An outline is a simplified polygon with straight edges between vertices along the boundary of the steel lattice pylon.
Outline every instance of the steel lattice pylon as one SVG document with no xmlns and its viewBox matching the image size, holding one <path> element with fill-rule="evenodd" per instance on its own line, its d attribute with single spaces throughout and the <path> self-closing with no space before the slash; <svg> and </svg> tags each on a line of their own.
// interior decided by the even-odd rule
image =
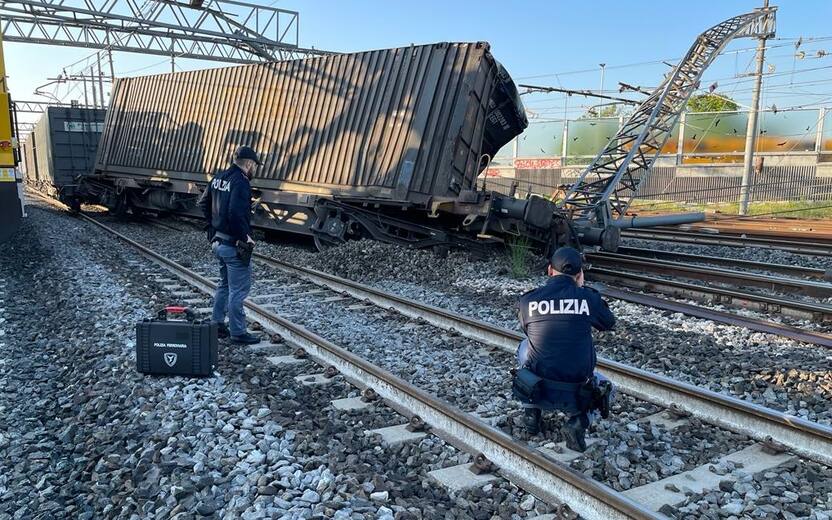
<svg viewBox="0 0 832 520">
<path fill-rule="evenodd" d="M 297 12 L 234 0 L 177 1 L 173 0 L 24 0 L 0 1 L 3 39 L 8 42 L 19 42 L 103 49 L 235 63 L 246 63 L 301 58 L 329 53 L 297 46 L 299 17 Z"/>
<path fill-rule="evenodd" d="M 774 33 L 775 7 L 761 9 L 726 20 L 701 34 L 680 63 L 662 83 L 635 111 L 569 190 L 561 204 L 577 222 L 593 222 L 604 226 L 623 215 L 638 191 L 639 185 L 647 176 L 653 163 L 669 137 L 689 98 L 698 87 L 702 74 L 730 40 L 739 37 L 771 37 Z"/>
</svg>

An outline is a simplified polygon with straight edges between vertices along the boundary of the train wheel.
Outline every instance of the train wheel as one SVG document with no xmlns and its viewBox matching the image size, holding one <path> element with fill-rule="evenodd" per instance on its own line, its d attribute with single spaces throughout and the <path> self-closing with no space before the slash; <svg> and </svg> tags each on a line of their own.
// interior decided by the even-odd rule
<svg viewBox="0 0 832 520">
<path fill-rule="evenodd" d="M 441 259 L 447 258 L 450 252 L 450 247 L 445 244 L 440 244 L 432 246 L 432 251 L 435 257 Z"/>
<path fill-rule="evenodd" d="M 316 249 L 320 252 L 324 252 L 330 249 L 338 246 L 344 243 L 344 241 L 338 238 L 333 237 L 329 235 L 318 233 L 314 233 L 313 238 Z"/>
<path fill-rule="evenodd" d="M 120 219 L 127 218 L 129 206 L 126 196 L 120 195 L 116 197 L 115 203 L 112 208 L 109 208 L 111 213 L 116 217 Z"/>
<path fill-rule="evenodd" d="M 318 251 L 322 252 L 345 242 L 347 234 L 350 228 L 350 219 L 337 210 L 326 212 L 319 212 L 318 220 L 312 228 L 314 242 Z"/>
</svg>

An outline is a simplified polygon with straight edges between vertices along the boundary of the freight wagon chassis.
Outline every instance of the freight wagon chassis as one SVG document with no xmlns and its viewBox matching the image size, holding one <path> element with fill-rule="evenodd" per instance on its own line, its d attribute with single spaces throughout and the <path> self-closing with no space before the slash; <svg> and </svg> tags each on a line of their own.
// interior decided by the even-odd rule
<svg viewBox="0 0 832 520">
<path fill-rule="evenodd" d="M 469 238 L 455 235 L 448 231 L 408 221 L 380 212 L 380 208 L 371 209 L 333 200 L 319 200 L 315 207 L 316 218 L 310 227 L 317 249 L 323 250 L 330 246 L 339 244 L 352 239 L 371 238 L 379 241 L 398 244 L 416 248 L 433 248 L 437 250 L 454 245 L 458 247 L 463 246 L 462 242 L 471 247 L 482 246 Z M 371 207 L 377 204 L 367 204 Z"/>
<path fill-rule="evenodd" d="M 310 236 L 320 250 L 351 240 L 366 238 L 416 248 L 432 248 L 441 254 L 452 248 L 482 253 L 513 239 L 523 239 L 532 248 L 545 254 L 562 245 L 580 247 L 589 245 L 612 251 L 617 248 L 619 229 L 576 228 L 566 214 L 547 199 L 535 196 L 525 199 L 518 199 L 494 192 L 478 191 L 463 192 L 454 199 L 432 199 L 426 205 L 377 199 L 343 199 L 327 196 L 254 189 L 252 224 L 257 228 Z M 126 175 L 105 175 L 85 176 L 76 193 L 84 202 L 101 204 L 116 214 L 169 213 L 202 218 L 197 204 L 204 183 L 178 180 L 136 178 Z"/>
</svg>

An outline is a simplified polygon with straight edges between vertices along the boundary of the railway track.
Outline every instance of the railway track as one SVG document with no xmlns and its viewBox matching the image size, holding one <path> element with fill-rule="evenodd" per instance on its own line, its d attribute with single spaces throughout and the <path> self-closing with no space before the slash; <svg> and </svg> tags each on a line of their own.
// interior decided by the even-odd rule
<svg viewBox="0 0 832 520">
<path fill-rule="evenodd" d="M 496 326 L 484 322 L 474 320 L 474 325 L 464 326 L 460 316 L 440 308 L 427 305 L 387 292 L 376 289 L 356 282 L 273 258 L 256 252 L 253 257 L 259 261 L 305 278 L 317 284 L 338 291 L 344 291 L 356 298 L 367 299 L 375 304 L 388 308 L 392 307 L 401 312 L 412 317 L 425 318 L 422 314 L 433 315 L 433 320 L 447 329 L 472 331 L 472 337 L 479 340 L 493 340 L 497 337 L 475 332 Z M 762 320 L 634 292 L 608 287 L 598 288 L 605 296 L 660 309 L 727 324 L 744 327 L 756 331 L 780 335 L 792 339 L 825 347 L 832 348 L 832 335 L 810 331 L 775 322 Z M 507 329 L 501 329 L 505 344 L 514 349 L 521 338 L 518 334 Z"/>
<path fill-rule="evenodd" d="M 456 444 L 461 442 L 469 451 L 481 453 L 500 467 L 502 473 L 544 499 L 562 501 L 587 518 L 656 518 L 650 508 L 630 500 L 628 496 L 651 501 L 639 487 L 631 493 L 619 494 L 581 474 L 559 465 L 540 453 L 425 393 L 412 385 L 363 360 L 305 329 L 291 323 L 258 304 L 247 302 L 247 308 L 266 328 L 281 335 L 288 343 L 303 347 L 325 365 L 336 366 L 340 372 L 359 386 L 373 388 L 407 416 L 418 415 L 427 421 L 436 431 Z M 705 390 L 657 376 L 603 359 L 599 365 L 625 392 L 643 396 L 646 400 L 672 406 L 683 414 L 689 413 L 731 430 L 745 432 L 752 438 L 763 441 L 769 438 L 800 455 L 829 464 L 832 444 L 832 429 Z M 314 275 L 316 284 L 324 284 L 332 290 L 401 313 L 509 352 L 513 351 L 520 337 L 517 333 L 431 307 L 329 275 L 302 268 L 295 276 L 308 279 Z M 99 223 L 94 222 L 171 271 L 182 280 L 209 295 L 214 285 L 209 279 L 183 267 Z M 283 263 L 279 268 L 289 271 L 298 267 Z M 264 262 L 279 262 L 273 259 L 257 258 Z"/>
<path fill-rule="evenodd" d="M 808 296 L 824 298 L 832 295 L 832 284 L 820 281 L 799 280 L 791 277 L 778 277 L 765 274 L 740 271 L 735 270 L 655 258 L 646 258 L 624 254 L 616 253 L 599 252 L 586 255 L 593 265 L 636 270 L 640 272 L 648 272 L 665 275 L 671 275 L 681 278 L 693 279 L 745 287 L 755 287 L 785 294 L 802 294 Z"/>
<path fill-rule="evenodd" d="M 415 416 L 430 425 L 431 431 L 453 444 L 462 447 L 497 466 L 501 474 L 543 499 L 555 503 L 565 503 L 584 518 L 621 518 L 652 519 L 663 517 L 646 507 L 574 470 L 560 464 L 471 415 L 456 408 L 383 369 L 363 359 L 305 328 L 287 320 L 265 307 L 251 301 L 245 301 L 246 309 L 265 330 L 278 335 L 289 345 L 302 349 L 323 366 L 332 367 L 359 388 L 370 388 L 394 408 L 407 417 Z M 124 242 L 163 267 L 178 279 L 208 296 L 213 294 L 216 284 L 208 278 L 179 264 L 86 215 L 80 214 L 82 218 Z"/>
<path fill-rule="evenodd" d="M 775 218 L 771 219 L 754 217 L 741 217 L 737 219 L 731 218 L 718 218 L 694 224 L 679 225 L 678 229 L 683 231 L 703 229 L 707 232 L 715 232 L 737 235 L 748 234 L 756 236 L 766 236 L 774 238 L 815 241 L 813 242 L 832 240 L 832 225 L 828 220 L 816 219 Z"/>
<path fill-rule="evenodd" d="M 746 316 L 633 291 L 605 286 L 599 288 L 605 296 L 628 302 L 717 322 L 746 328 L 753 331 L 774 334 L 807 343 L 832 348 L 832 335 L 768 320 Z M 817 269 L 726 258 L 635 248 L 621 247 L 619 251 L 631 256 L 648 256 L 665 260 L 682 260 L 693 262 L 742 267 L 803 277 L 812 280 L 832 280 L 832 272 Z M 722 304 L 738 301 L 738 308 L 752 308 L 762 311 L 779 311 L 778 304 L 768 300 L 743 302 L 741 294 L 694 293 L 694 287 L 685 291 L 683 287 L 669 287 L 668 294 L 683 297 L 698 296 L 707 301 Z M 813 319 L 817 321 L 823 320 L 823 309 L 819 314 L 813 306 L 799 305 L 795 317 Z M 822 295 L 832 295 L 832 284 L 808 284 L 808 291 Z M 791 290 L 788 285 L 777 285 L 781 279 L 769 277 L 770 281 L 763 277 L 760 286 L 774 289 Z M 297 271 L 313 271 L 255 253 L 255 257 L 262 261 L 282 264 Z M 651 280 L 644 284 L 633 284 L 632 288 L 641 289 L 657 287 L 661 282 Z M 176 231 L 183 229 L 154 219 L 153 224 Z M 729 274 L 726 280 L 735 281 Z M 616 285 L 618 280 L 608 280 Z M 194 225 L 188 220 L 187 225 Z M 707 273 L 713 272 L 708 268 Z"/>
<path fill-rule="evenodd" d="M 643 371 L 615 361 L 599 358 L 599 368 L 620 388 L 627 393 L 667 408 L 674 407 L 733 431 L 739 431 L 759 440 L 770 438 L 789 446 L 810 459 L 816 457 L 796 444 L 782 432 L 778 433 L 776 423 L 781 425 L 792 424 L 794 420 L 805 423 L 806 431 L 811 431 L 816 424 L 777 412 L 770 415 L 771 410 L 720 394 Z M 485 322 L 465 317 L 447 310 L 418 302 L 355 282 L 255 253 L 254 257 L 257 261 L 280 269 L 335 292 L 343 294 L 427 323 L 513 354 L 523 337 L 520 333 Z M 821 436 L 828 436 L 832 441 L 832 429 L 821 427 Z M 808 333 L 812 338 L 828 340 L 828 336 Z M 824 456 L 820 459 L 832 463 L 832 455 Z M 732 411 L 727 415 L 723 406 Z"/>
<path fill-rule="evenodd" d="M 786 294 L 800 293 L 823 298 L 832 296 L 832 272 L 826 270 L 717 257 L 635 248 L 621 247 L 618 254 L 600 252 L 586 255 L 596 266 L 588 271 L 591 279 L 615 285 L 625 285 L 634 289 L 659 292 L 673 297 L 694 299 L 716 304 L 777 314 L 821 323 L 832 319 L 832 305 L 790 299 L 784 296 L 773 296 L 736 289 L 695 285 L 679 280 L 671 280 L 622 271 L 620 265 L 630 265 L 643 272 L 654 272 L 675 276 L 681 274 L 695 279 L 762 288 Z M 601 292 L 612 298 L 758 331 L 777 335 L 830 348 L 832 344 L 832 335 L 821 332 L 815 332 L 781 323 L 739 315 L 642 293 L 604 286 Z M 785 274 L 809 279 L 801 280 L 726 269 L 717 270 L 691 262 L 739 267 Z M 153 224 L 176 231 L 182 230 L 165 222 L 154 221 Z M 683 260 L 688 263 L 680 264 L 672 260 Z M 657 260 L 643 260 L 644 255 Z M 257 254 L 260 259 L 266 261 L 267 257 Z"/>
<path fill-rule="evenodd" d="M 785 437 L 777 434 L 775 423 L 785 424 L 791 421 L 785 414 L 768 415 L 764 408 L 650 373 L 607 359 L 599 358 L 598 366 L 615 384 L 625 392 L 666 408 L 678 407 L 686 412 L 734 431 L 740 431 L 758 439 L 773 438 L 788 442 Z M 447 310 L 425 304 L 325 273 L 294 265 L 258 254 L 257 260 L 293 273 L 314 283 L 381 307 L 393 309 L 406 316 L 425 321 L 439 328 L 460 333 L 464 336 L 500 349 L 513 354 L 523 337 L 520 333 L 477 320 L 462 316 Z M 828 430 L 826 435 L 832 434 L 832 430 L 822 426 L 822 430 Z M 762 437 L 754 431 L 768 432 Z"/>
<path fill-rule="evenodd" d="M 622 237 L 649 240 L 665 241 L 690 244 L 759 248 L 780 250 L 796 254 L 822 256 L 827 257 L 832 255 L 832 244 L 826 242 L 792 239 L 787 239 L 748 235 L 713 234 L 664 229 L 632 229 L 622 231 Z"/>
<path fill-rule="evenodd" d="M 792 300 L 777 296 L 770 296 L 737 289 L 708 286 L 677 280 L 645 275 L 618 270 L 595 267 L 588 271 L 588 279 L 591 280 L 620 285 L 651 292 L 657 292 L 679 298 L 693 299 L 743 309 L 748 309 L 769 314 L 780 314 L 789 317 L 821 323 L 832 321 L 832 305 Z"/>
<path fill-rule="evenodd" d="M 799 294 L 812 297 L 825 298 L 832 296 L 832 284 L 823 281 L 805 280 L 754 273 L 654 258 L 647 258 L 615 253 L 599 253 L 586 254 L 592 265 L 587 271 L 588 278 L 592 280 L 670 295 L 676 297 L 698 299 L 729 306 L 785 315 L 794 318 L 814 321 L 819 323 L 832 321 L 832 305 L 809 300 L 791 298 L 784 295 Z M 774 295 L 748 291 L 746 287 L 760 288 L 779 293 Z M 707 284 L 691 283 L 685 280 L 700 280 Z"/>
<path fill-rule="evenodd" d="M 732 217 L 714 215 L 701 222 L 671 226 L 662 226 L 653 229 L 702 232 L 707 233 L 725 233 L 735 235 L 748 234 L 758 236 L 766 236 L 775 238 L 817 241 L 832 240 L 832 223 L 827 220 L 816 218 L 812 219 L 789 217 L 768 217 L 764 216 Z M 650 216 L 663 214 L 660 212 L 644 212 L 638 211 L 639 215 Z"/>
<path fill-rule="evenodd" d="M 661 260 L 680 261 L 693 264 L 703 264 L 746 269 L 752 271 L 783 274 L 789 276 L 814 280 L 832 281 L 832 269 L 823 269 L 753 261 L 734 258 L 728 258 L 709 255 L 702 255 L 646 248 L 624 247 L 619 247 L 616 253 L 633 257 L 655 258 Z"/>
<path fill-rule="evenodd" d="M 614 285 L 623 285 L 634 289 L 660 293 L 677 298 L 687 298 L 725 306 L 783 315 L 792 318 L 820 323 L 832 321 L 832 304 L 793 299 L 785 295 L 799 294 L 809 297 L 832 298 L 832 271 L 828 270 L 657 250 L 621 247 L 618 253 L 597 252 L 586 255 L 595 266 L 588 271 L 590 279 Z M 607 295 L 614 298 L 728 324 L 746 327 L 752 330 L 776 334 L 800 341 L 832 347 L 832 335 L 807 330 L 766 320 L 752 318 L 639 293 L 609 287 L 604 289 Z M 743 268 L 752 271 L 763 271 L 788 275 L 782 276 L 712 267 L 712 265 Z M 685 279 L 721 283 L 726 287 L 688 283 Z M 780 295 L 760 294 L 746 290 L 747 286 L 775 292 Z M 181 229 L 167 223 L 155 223 L 177 231 Z M 678 278 L 672 279 L 650 276 L 646 272 Z M 637 271 L 628 273 L 627 268 Z"/>
</svg>

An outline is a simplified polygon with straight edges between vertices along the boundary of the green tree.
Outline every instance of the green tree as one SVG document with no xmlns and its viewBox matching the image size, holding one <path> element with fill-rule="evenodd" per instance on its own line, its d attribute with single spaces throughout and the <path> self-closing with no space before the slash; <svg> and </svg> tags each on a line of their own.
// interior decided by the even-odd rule
<svg viewBox="0 0 832 520">
<path fill-rule="evenodd" d="M 620 105 L 611 104 L 606 105 L 590 107 L 586 112 L 579 117 L 579 119 L 585 119 L 606 118 L 619 116 L 622 113 Z"/>
<path fill-rule="evenodd" d="M 689 112 L 706 112 L 729 111 L 734 111 L 738 109 L 738 104 L 726 96 L 708 93 L 692 96 L 689 100 L 687 106 Z"/>
</svg>

